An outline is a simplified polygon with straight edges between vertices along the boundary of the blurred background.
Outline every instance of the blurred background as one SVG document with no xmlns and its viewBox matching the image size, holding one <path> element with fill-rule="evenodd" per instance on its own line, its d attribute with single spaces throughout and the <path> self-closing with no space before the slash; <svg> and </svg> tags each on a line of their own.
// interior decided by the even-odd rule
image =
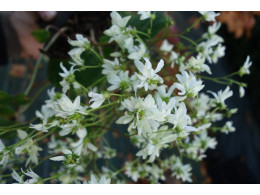
<svg viewBox="0 0 260 195">
<path fill-rule="evenodd" d="M 222 26 L 218 33 L 224 38 L 226 49 L 226 56 L 219 61 L 218 64 L 212 66 L 213 77 L 222 76 L 226 75 L 238 70 L 243 64 L 247 55 L 250 55 L 253 64 L 250 70 L 251 74 L 242 78 L 238 77 L 237 79 L 247 83 L 246 94 L 244 98 L 240 99 L 238 93 L 238 89 L 234 87 L 234 93 L 233 97 L 229 99 L 228 104 L 229 108 L 238 108 L 239 112 L 230 119 L 234 121 L 236 132 L 228 134 L 217 134 L 218 145 L 216 150 L 209 150 L 207 153 L 207 158 L 203 160 L 201 166 L 197 165 L 193 168 L 194 177 L 193 179 L 195 183 L 260 183 L 260 100 L 260 92 L 259 88 L 260 84 L 260 66 L 258 66 L 260 59 L 260 12 L 222 12 L 217 20 L 221 22 Z M 32 35 L 33 30 L 48 28 L 52 35 L 66 25 L 70 29 L 62 34 L 46 54 L 52 59 L 56 60 L 68 58 L 67 52 L 71 49 L 66 41 L 68 37 L 74 37 L 76 33 L 80 33 L 98 40 L 102 35 L 104 30 L 108 28 L 110 24 L 110 12 L 0 12 L 0 41 L 1 45 L 0 50 L 0 90 L 14 95 L 23 92 L 27 85 L 36 61 L 43 49 L 43 44 L 38 42 Z M 169 16 L 173 19 L 175 23 L 171 30 L 175 32 L 181 32 L 193 23 L 200 15 L 195 12 L 168 12 Z M 18 121 L 27 121 L 35 116 L 35 110 L 39 109 L 43 103 L 48 97 L 45 88 L 41 94 L 33 104 Z M 30 97 L 42 86 L 48 82 L 47 73 L 50 73 L 50 64 L 42 63 Z M 133 158 L 130 154 L 133 149 L 128 146 L 127 140 L 123 140 L 119 142 L 114 142 L 111 146 L 116 148 L 123 159 L 129 159 Z M 194 39 L 199 38 L 207 29 L 208 23 L 201 23 L 187 35 Z M 38 171 L 43 177 L 47 177 L 51 166 L 47 160 L 39 166 Z M 205 91 L 209 90 L 216 91 L 225 87 L 215 83 L 205 81 L 206 85 Z M 11 115 L 7 117 L 0 108 L 0 125 L 6 123 L 6 117 L 10 119 Z M 168 40 L 175 45 L 179 39 L 173 38 Z M 40 156 L 47 156 L 47 147 Z M 117 162 L 119 167 L 123 164 L 123 160 Z M 109 139 L 114 139 L 112 135 Z"/>
</svg>

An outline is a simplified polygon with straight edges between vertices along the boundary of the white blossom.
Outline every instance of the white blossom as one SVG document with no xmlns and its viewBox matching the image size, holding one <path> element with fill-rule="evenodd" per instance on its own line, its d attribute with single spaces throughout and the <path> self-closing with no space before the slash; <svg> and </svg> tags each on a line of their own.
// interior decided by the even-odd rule
<svg viewBox="0 0 260 195">
<path fill-rule="evenodd" d="M 244 97 L 245 94 L 245 90 L 243 86 L 240 86 L 239 88 L 239 92 L 240 98 Z"/>
<path fill-rule="evenodd" d="M 169 43 L 167 39 L 164 39 L 160 48 L 160 50 L 164 52 L 164 54 L 166 54 L 172 51 L 172 50 L 174 46 L 173 45 Z"/>
<path fill-rule="evenodd" d="M 38 183 L 41 178 L 29 168 L 27 171 L 28 172 L 24 172 L 21 168 L 21 170 L 23 173 L 25 175 L 31 178 L 32 179 L 28 179 L 25 181 L 24 182 L 22 178 L 14 169 L 11 175 L 13 179 L 17 181 L 20 184 L 33 184 Z"/>
<path fill-rule="evenodd" d="M 168 122 L 172 123 L 175 126 L 172 128 L 176 129 L 176 130 L 180 137 L 186 137 L 189 133 L 193 131 L 197 131 L 198 130 L 194 127 L 190 126 L 191 124 L 191 119 L 189 115 L 187 115 L 187 110 L 186 106 L 182 101 L 177 109 L 176 107 L 175 110 L 174 114 L 169 116 Z"/>
<path fill-rule="evenodd" d="M 159 85 L 161 86 L 157 87 L 157 91 L 155 95 L 155 97 L 160 98 L 167 103 L 168 103 L 171 98 L 172 98 L 172 94 L 175 86 L 173 84 L 168 90 L 168 92 L 166 92 L 166 90 L 167 86 L 165 85 Z"/>
<path fill-rule="evenodd" d="M 100 107 L 102 105 L 106 98 L 105 98 L 103 94 L 93 93 L 95 92 L 90 92 L 89 91 L 88 96 L 91 97 L 91 98 L 89 102 L 94 102 L 89 106 L 94 109 Z"/>
<path fill-rule="evenodd" d="M 129 75 L 129 71 L 121 71 L 117 74 L 119 75 L 112 73 L 107 76 L 107 78 L 108 82 L 112 85 L 106 90 L 111 91 L 118 89 L 119 89 L 123 91 L 131 92 L 132 88 L 131 83 L 131 81 L 128 75 Z"/>
<path fill-rule="evenodd" d="M 200 14 L 203 15 L 204 19 L 205 20 L 210 22 L 211 21 L 215 22 L 215 20 L 216 22 L 215 17 L 220 15 L 220 13 L 216 13 L 213 11 L 199 11 Z"/>
<path fill-rule="evenodd" d="M 62 63 L 60 63 L 60 66 L 63 71 L 63 73 L 59 73 L 59 74 L 63 79 L 60 83 L 60 84 L 62 87 L 62 92 L 65 93 L 66 93 L 69 88 L 70 90 L 70 84 L 73 84 L 74 88 L 80 88 L 80 86 L 75 82 L 73 81 L 75 81 L 75 77 L 74 72 L 78 70 L 73 68 L 75 67 L 73 66 L 71 66 L 70 70 L 68 70 L 64 67 Z"/>
<path fill-rule="evenodd" d="M 68 43 L 72 46 L 77 47 L 86 48 L 90 47 L 90 41 L 86 38 L 82 36 L 84 35 L 80 34 L 76 34 L 76 40 L 74 40 L 68 39 Z"/>
<path fill-rule="evenodd" d="M 107 75 L 111 73 L 115 74 L 120 71 L 120 66 L 119 62 L 117 58 L 115 58 L 114 61 L 109 61 L 111 60 L 104 59 L 104 64 L 101 66 L 105 69 L 102 70 L 102 74 L 103 74 Z"/>
<path fill-rule="evenodd" d="M 185 71 L 182 71 L 181 74 L 177 74 L 176 76 L 179 82 L 174 83 L 175 87 L 179 90 L 181 91 L 177 93 L 180 96 L 184 96 L 179 98 L 181 100 L 187 98 L 185 97 L 192 98 L 190 97 L 195 97 L 202 88 L 204 88 L 204 85 L 202 85 L 202 81 L 201 80 L 197 80 L 194 74 L 191 71 L 189 74 Z"/>
<path fill-rule="evenodd" d="M 75 48 L 71 50 L 67 53 L 70 55 L 70 56 L 72 60 L 72 62 L 70 62 L 73 66 L 77 65 L 82 66 L 84 65 L 84 61 L 81 57 L 81 54 L 86 50 L 83 48 Z"/>
<path fill-rule="evenodd" d="M 149 11 L 138 11 L 138 14 L 141 15 L 140 18 L 140 20 L 144 20 L 150 18 L 151 16 L 151 12 Z"/>
<path fill-rule="evenodd" d="M 171 167 L 172 172 L 172 176 L 174 176 L 178 179 L 180 179 L 184 182 L 192 182 L 190 170 L 191 172 L 192 168 L 190 164 L 188 164 L 184 165 L 181 161 L 180 158 L 176 157 L 175 162 Z"/>
<path fill-rule="evenodd" d="M 9 152 L 4 150 L 6 149 L 4 148 L 6 148 L 2 141 L 0 139 L 0 157 L 2 157 L 2 159 L 0 161 L 0 165 L 1 165 L 5 168 L 8 162 L 8 160 L 10 156 L 9 157 Z M 2 156 L 1 154 L 2 152 Z"/>
<path fill-rule="evenodd" d="M 158 83 L 163 83 L 163 79 L 157 74 L 162 68 L 164 65 L 164 61 L 162 60 L 160 60 L 158 64 L 156 69 L 154 70 L 151 63 L 148 59 L 144 58 L 145 62 L 146 62 L 145 65 L 141 62 L 137 60 L 135 60 L 135 65 L 142 75 L 138 74 L 137 75 L 138 79 L 139 77 L 140 82 L 137 87 L 140 88 L 144 87 L 145 91 L 149 90 L 148 89 L 152 90 L 155 89 Z"/>
<path fill-rule="evenodd" d="M 37 152 L 42 151 L 42 148 L 38 147 L 34 142 L 32 139 L 28 139 L 28 141 L 23 144 L 22 145 L 15 148 L 15 153 L 18 155 L 23 154 L 27 154 L 30 156 L 27 158 L 26 165 L 27 167 L 30 162 L 31 162 L 35 164 L 38 164 L 38 159 L 39 153 Z M 23 140 L 28 137 L 28 134 L 24 131 L 19 129 L 17 130 L 18 136 L 21 140 Z"/>
<path fill-rule="evenodd" d="M 217 94 L 213 92 L 209 91 L 209 93 L 210 93 L 214 96 L 215 100 L 214 98 L 213 102 L 215 105 L 220 107 L 221 109 L 226 108 L 225 100 L 233 95 L 233 91 L 231 90 L 230 89 L 228 85 L 224 91 L 220 90 L 220 92 L 219 90 Z"/>
<path fill-rule="evenodd" d="M 86 108 L 80 105 L 80 96 L 77 96 L 73 103 L 65 94 L 62 94 L 61 98 L 56 102 L 58 103 L 55 109 L 57 113 L 56 116 L 63 117 L 61 118 L 66 118 L 68 116 L 74 115 L 75 113 L 79 113 L 84 115 L 88 114 L 86 112 Z"/>
<path fill-rule="evenodd" d="M 168 127 L 166 126 L 165 126 L 161 128 L 160 127 L 159 132 L 155 131 L 144 136 L 144 142 L 142 145 L 142 149 L 135 155 L 140 156 L 142 156 L 143 159 L 145 159 L 149 156 L 148 162 L 153 162 L 157 156 L 158 157 L 159 157 L 161 149 L 169 147 L 168 146 L 168 144 L 176 140 L 177 136 L 176 134 L 173 134 L 169 131 L 167 131 Z"/>
<path fill-rule="evenodd" d="M 110 184 L 111 180 L 110 178 L 105 178 L 107 177 L 103 176 L 100 178 L 99 178 L 93 174 L 91 174 L 90 179 L 87 183 L 90 184 Z"/>
<path fill-rule="evenodd" d="M 226 134 L 231 133 L 229 132 L 234 132 L 236 130 L 234 126 L 233 128 L 233 122 L 232 121 L 228 121 L 228 123 L 227 121 L 223 127 L 222 127 L 220 131 Z"/>
<path fill-rule="evenodd" d="M 216 139 L 208 136 L 207 131 L 206 132 L 205 130 L 201 132 L 199 136 L 196 135 L 191 143 L 188 142 L 187 144 L 187 148 L 185 148 L 185 152 L 189 155 L 188 156 L 195 160 L 201 160 L 206 157 L 205 153 L 209 148 L 214 150 L 217 144 L 217 143 Z"/>
<path fill-rule="evenodd" d="M 252 62 L 250 60 L 250 56 L 247 56 L 246 60 L 243 65 L 240 69 L 239 71 L 239 75 L 242 76 L 246 74 L 250 74 L 250 70 L 249 69 L 252 64 Z"/>
<path fill-rule="evenodd" d="M 128 128 L 129 132 L 133 129 L 137 128 L 138 133 L 139 135 L 144 134 L 148 133 L 146 132 L 151 132 L 159 127 L 159 122 L 164 120 L 164 119 L 157 108 L 155 101 L 151 95 L 149 94 L 145 99 L 139 98 L 141 97 L 136 98 L 132 97 L 123 101 L 122 104 L 128 111 L 129 112 L 126 112 L 124 116 L 120 117 L 116 122 L 118 124 L 126 124 L 131 122 L 131 123 Z"/>
<path fill-rule="evenodd" d="M 205 59 L 206 58 L 200 58 L 202 57 L 198 56 L 196 58 L 192 56 L 189 60 L 187 64 L 186 70 L 187 69 L 193 70 L 197 72 L 202 72 L 206 71 L 208 74 L 212 74 L 209 66 L 205 64 L 204 65 Z"/>
</svg>

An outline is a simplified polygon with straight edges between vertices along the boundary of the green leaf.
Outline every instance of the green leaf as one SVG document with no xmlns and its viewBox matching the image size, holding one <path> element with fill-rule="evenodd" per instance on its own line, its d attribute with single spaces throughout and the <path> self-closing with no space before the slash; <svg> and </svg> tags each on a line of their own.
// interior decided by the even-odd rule
<svg viewBox="0 0 260 195">
<path fill-rule="evenodd" d="M 76 78 L 76 80 L 86 87 L 90 86 L 92 84 L 99 79 L 102 75 L 101 73 L 102 69 L 101 67 L 99 68 L 88 68 L 82 71 L 79 71 L 75 72 Z M 87 66 L 96 66 L 101 65 L 101 63 L 97 56 L 91 52 L 89 51 L 85 51 L 81 56 L 85 63 L 83 63 Z"/>
<path fill-rule="evenodd" d="M 60 63 L 62 62 L 64 66 L 68 69 L 70 66 L 68 62 L 68 61 L 63 60 L 59 59 L 50 59 L 48 64 L 47 71 L 48 80 L 56 87 L 60 88 L 61 87 L 59 83 L 62 79 L 62 77 L 58 74 L 62 72 L 63 72 L 61 68 L 60 67 Z"/>
<path fill-rule="evenodd" d="M 8 105 L 0 105 L 0 116 L 3 117 L 10 117 L 14 116 L 14 110 Z"/>
<path fill-rule="evenodd" d="M 57 87 L 61 87 L 59 83 L 62 79 L 62 77 L 58 74 L 64 71 L 60 68 L 60 62 L 63 62 L 63 65 L 67 68 L 65 69 L 70 69 L 71 65 L 70 66 L 69 61 L 63 61 L 59 59 L 50 59 L 47 72 L 49 81 Z M 75 76 L 76 80 L 84 86 L 87 87 L 92 84 L 102 76 L 101 72 L 103 68 L 99 67 L 101 68 L 88 68 L 84 70 L 75 72 Z M 98 57 L 90 51 L 86 51 L 81 54 L 81 57 L 84 61 L 84 65 L 87 66 L 96 66 L 101 65 L 101 63 Z"/>
<path fill-rule="evenodd" d="M 99 42 L 100 44 L 105 43 L 107 43 L 109 41 L 110 37 L 106 35 L 104 35 L 99 38 Z"/>
<path fill-rule="evenodd" d="M 12 125 L 16 124 L 14 122 L 9 120 L 5 118 L 0 118 L 0 127 L 3 127 Z"/>
<path fill-rule="evenodd" d="M 36 29 L 38 30 L 34 30 L 32 33 L 32 34 L 37 41 L 41 43 L 43 43 L 47 42 L 50 38 L 50 32 L 46 30 L 42 29 Z"/>
<path fill-rule="evenodd" d="M 24 94 L 12 95 L 11 95 L 3 91 L 0 91 L 0 106 L 1 104 L 3 105 L 18 106 L 23 105 L 29 102 L 28 96 L 27 98 Z"/>
</svg>

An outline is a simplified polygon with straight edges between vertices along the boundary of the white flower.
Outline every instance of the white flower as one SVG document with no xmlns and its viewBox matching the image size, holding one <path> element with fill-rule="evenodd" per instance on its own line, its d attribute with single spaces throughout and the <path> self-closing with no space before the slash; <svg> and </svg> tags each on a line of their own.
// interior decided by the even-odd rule
<svg viewBox="0 0 260 195">
<path fill-rule="evenodd" d="M 218 59 L 224 56 L 225 56 L 225 51 L 226 47 L 221 44 L 218 44 L 214 51 L 213 50 L 213 54 L 211 56 L 212 62 L 216 64 L 218 61 Z"/>
<path fill-rule="evenodd" d="M 149 89 L 153 90 L 154 89 L 155 89 L 158 83 L 163 83 L 163 79 L 158 75 L 155 73 L 157 73 L 161 70 L 164 65 L 164 61 L 162 60 L 160 60 L 158 64 L 156 69 L 154 70 L 151 63 L 148 59 L 144 58 L 145 62 L 146 62 L 145 65 L 141 62 L 137 60 L 135 60 L 135 65 L 142 75 L 138 74 L 136 74 L 140 81 L 140 82 L 137 87 L 140 88 L 144 87 L 145 91 L 146 91 Z"/>
<path fill-rule="evenodd" d="M 66 157 L 64 156 L 57 156 L 49 158 L 50 160 L 55 161 L 65 161 L 66 159 Z M 66 155 L 72 155 L 72 152 L 71 151 L 67 149 L 63 149 L 62 152 Z"/>
<path fill-rule="evenodd" d="M 131 17 L 132 16 L 127 16 L 123 18 L 116 12 L 111 12 L 111 15 L 110 13 L 112 20 L 112 26 L 108 29 L 104 31 L 104 34 L 111 37 L 109 41 L 110 42 L 114 41 L 115 40 L 120 47 L 123 48 L 124 42 L 125 40 L 131 36 L 129 32 L 130 32 L 131 28 L 126 28 L 126 26 L 128 22 Z"/>
<path fill-rule="evenodd" d="M 203 15 L 204 19 L 205 20 L 210 22 L 211 21 L 215 22 L 215 20 L 216 22 L 215 17 L 220 15 L 220 13 L 216 13 L 213 11 L 199 11 L 200 14 Z"/>
<path fill-rule="evenodd" d="M 164 126 L 158 130 L 163 132 L 158 132 L 155 131 L 151 133 L 144 136 L 144 142 L 142 145 L 142 149 L 135 155 L 140 156 L 142 156 L 143 159 L 147 158 L 148 155 L 149 157 L 148 162 L 153 162 L 157 156 L 158 157 L 159 157 L 160 151 L 161 149 L 169 147 L 168 146 L 168 144 L 176 140 L 177 136 L 177 134 L 171 134 L 171 132 L 165 130 L 169 129 L 168 128 L 167 126 Z M 166 132 L 164 132 L 163 131 L 167 131 Z"/>
<path fill-rule="evenodd" d="M 112 19 L 112 25 L 114 25 L 118 26 L 122 28 L 122 27 L 126 27 L 127 24 L 131 17 L 132 16 L 127 16 L 122 18 L 118 12 L 114 11 L 112 11 L 110 15 Z"/>
<path fill-rule="evenodd" d="M 81 57 L 81 54 L 86 50 L 83 48 L 75 48 L 71 50 L 67 53 L 70 55 L 70 56 L 72 60 L 72 62 L 70 62 L 73 66 L 76 65 L 82 66 L 84 65 L 84 61 Z"/>
<path fill-rule="evenodd" d="M 171 68 L 174 68 L 174 65 L 180 63 L 178 62 L 182 62 L 180 64 L 182 65 L 184 61 L 185 57 L 183 56 L 182 56 L 179 58 L 179 54 L 175 53 L 177 52 L 171 51 L 171 55 L 170 56 L 169 61 L 171 64 Z M 182 60 L 183 61 L 179 61 L 179 59 Z"/>
<path fill-rule="evenodd" d="M 21 169 L 24 174 L 29 177 L 30 177 L 32 178 L 25 181 L 26 184 L 30 184 L 37 183 L 39 181 L 40 177 L 29 168 L 26 173 Z"/>
<path fill-rule="evenodd" d="M 174 114 L 169 116 L 169 118 L 168 122 L 172 123 L 174 126 L 173 128 L 175 129 L 176 127 L 176 130 L 180 137 L 186 137 L 189 133 L 189 132 L 193 131 L 197 131 L 197 129 L 191 126 L 189 126 L 191 123 L 191 119 L 189 115 L 187 115 L 187 110 L 186 105 L 182 102 L 181 101 L 179 108 L 175 108 L 175 112 Z"/>
<path fill-rule="evenodd" d="M 73 131 L 74 132 L 78 130 L 83 128 L 84 129 L 80 123 L 76 120 L 73 120 L 69 122 L 64 124 L 59 125 L 59 127 L 62 129 L 59 133 L 60 136 L 64 136 L 67 135 Z"/>
<path fill-rule="evenodd" d="M 225 100 L 233 95 L 232 89 L 231 91 L 228 85 L 224 91 L 220 90 L 220 92 L 219 90 L 217 94 L 213 92 L 209 91 L 209 93 L 210 93 L 214 96 L 215 100 L 214 98 L 213 103 L 217 106 L 218 106 L 222 109 L 226 108 Z"/>
<path fill-rule="evenodd" d="M 144 20 L 150 18 L 151 16 L 151 12 L 149 11 L 138 11 L 138 14 L 141 15 L 140 18 L 140 20 Z"/>
<path fill-rule="evenodd" d="M 5 148 L 5 146 L 1 140 L 0 141 L 0 152 L 3 152 Z"/>
<path fill-rule="evenodd" d="M 95 92 L 90 92 L 89 91 L 88 96 L 91 97 L 90 101 L 88 102 L 94 102 L 89 106 L 94 109 L 100 107 L 105 100 L 106 99 L 103 94 L 93 93 Z"/>
<path fill-rule="evenodd" d="M 240 98 L 244 97 L 245 93 L 245 90 L 243 86 L 240 86 L 239 89 Z"/>
<path fill-rule="evenodd" d="M 195 58 L 192 56 L 189 60 L 187 65 L 187 69 L 190 69 L 198 72 L 202 72 L 206 71 L 208 74 L 212 74 L 210 69 L 208 65 L 204 64 L 205 60 L 205 58 L 200 58 L 202 57 L 198 56 Z"/>
<path fill-rule="evenodd" d="M 215 36 L 217 31 L 220 29 L 221 25 L 221 23 L 219 22 L 215 22 L 214 24 L 209 26 L 208 28 L 208 32 L 204 33 L 202 36 L 202 38 L 206 39 L 210 39 L 211 37 Z M 221 39 L 223 40 L 222 37 Z"/>
<path fill-rule="evenodd" d="M 200 93 L 199 98 L 197 99 L 193 99 L 190 103 L 190 104 L 193 108 L 197 110 L 197 119 L 201 119 L 205 117 L 205 118 L 209 117 L 207 116 L 208 114 L 206 113 L 210 110 L 211 106 L 210 104 L 210 100 L 209 96 L 203 93 Z M 196 118 L 195 121 L 197 121 Z"/>
<path fill-rule="evenodd" d="M 22 177 L 14 170 L 13 171 L 11 175 L 13 179 L 14 179 L 20 184 L 31 184 L 38 183 L 38 182 L 40 179 L 40 177 L 29 168 L 26 173 L 21 169 L 21 171 L 27 176 L 32 178 L 30 179 L 29 179 L 24 182 L 23 181 Z"/>
<path fill-rule="evenodd" d="M 79 156 L 81 155 L 82 149 L 84 145 L 84 140 L 87 135 L 87 131 L 86 128 L 82 127 L 76 131 L 76 133 L 79 138 L 79 140 L 77 142 L 73 143 L 71 143 L 71 145 L 73 148 L 73 152 Z"/>
<path fill-rule="evenodd" d="M 190 165 L 190 164 L 183 165 L 180 159 L 181 158 L 176 157 L 175 163 L 172 165 L 171 170 L 173 171 L 172 176 L 174 176 L 178 179 L 180 179 L 184 182 L 192 182 L 190 170 L 191 172 L 192 168 Z"/>
<path fill-rule="evenodd" d="M 250 56 L 247 56 L 246 60 L 243 65 L 240 69 L 238 74 L 241 76 L 245 75 L 246 74 L 250 74 L 250 73 L 249 69 L 252 64 L 252 62 L 250 60 Z"/>
<path fill-rule="evenodd" d="M 226 134 L 231 133 L 229 132 L 234 132 L 236 130 L 234 126 L 233 128 L 233 122 L 231 121 L 227 121 L 229 122 L 226 122 L 224 126 L 223 125 L 223 129 L 222 127 L 220 131 Z"/>
<path fill-rule="evenodd" d="M 128 49 L 129 54 L 128 57 L 129 59 L 134 60 L 139 60 L 143 58 L 145 56 L 146 52 L 146 47 L 141 41 L 137 40 L 139 42 L 139 46 L 133 46 L 131 50 Z"/>
<path fill-rule="evenodd" d="M 120 71 L 118 75 L 113 73 L 109 74 L 107 77 L 108 83 L 109 83 L 113 86 L 108 87 L 107 91 L 112 91 L 118 89 L 119 89 L 123 91 L 131 92 L 132 88 L 131 83 L 131 81 L 128 75 L 130 73 L 127 71 Z"/>
<path fill-rule="evenodd" d="M 110 42 L 115 39 L 114 37 L 117 36 L 119 36 L 121 34 L 121 30 L 119 26 L 113 25 L 108 29 L 104 31 L 104 33 L 105 35 L 113 37 L 113 39 L 112 37 L 109 42 Z"/>
<path fill-rule="evenodd" d="M 44 132 L 48 132 L 49 129 L 59 124 L 60 123 L 56 120 L 52 121 L 51 123 L 47 123 L 47 120 L 43 120 L 41 124 L 30 124 L 29 128 L 30 128 L 40 131 Z"/>
<path fill-rule="evenodd" d="M 110 184 L 111 183 L 111 179 L 109 178 L 105 178 L 107 177 L 103 176 L 99 179 L 98 177 L 93 174 L 91 174 L 90 179 L 87 183 L 90 184 Z"/>
<path fill-rule="evenodd" d="M 174 46 L 167 41 L 169 40 L 164 39 L 160 48 L 160 50 L 164 52 L 164 54 L 166 54 L 172 51 L 172 50 Z"/>
<path fill-rule="evenodd" d="M 76 40 L 74 40 L 68 39 L 68 43 L 72 46 L 77 47 L 87 48 L 90 47 L 90 41 L 86 38 L 84 38 L 82 34 L 76 34 Z"/>
<path fill-rule="evenodd" d="M 205 153 L 207 149 L 215 149 L 217 143 L 215 138 L 212 138 L 208 136 L 206 131 L 205 130 L 201 132 L 199 136 L 195 135 L 194 139 L 191 143 L 187 142 L 189 140 L 186 140 L 186 144 L 185 151 L 188 155 L 191 158 L 195 160 L 201 160 L 206 157 Z"/>
<path fill-rule="evenodd" d="M 168 121 L 168 119 L 172 114 L 171 115 L 173 108 L 176 108 L 176 101 L 174 97 L 170 98 L 167 103 L 164 101 L 159 97 L 157 97 L 157 105 L 158 109 L 161 113 L 161 114 L 164 119 L 164 121 Z"/>
<path fill-rule="evenodd" d="M 20 175 L 14 170 L 13 171 L 11 175 L 14 180 L 15 180 L 20 184 L 24 183 L 23 182 L 23 181 Z"/>
<path fill-rule="evenodd" d="M 179 97 L 180 100 L 182 100 L 186 98 L 186 97 L 191 98 L 191 97 L 195 97 L 202 88 L 204 88 L 204 85 L 202 85 L 202 81 L 200 79 L 198 82 L 195 76 L 191 71 L 189 75 L 186 71 L 182 71 L 181 74 L 182 75 L 178 74 L 176 76 L 179 82 L 180 83 L 174 83 L 175 87 L 181 91 L 177 94 L 184 97 Z"/>
<path fill-rule="evenodd" d="M 68 71 L 63 65 L 61 61 L 60 66 L 63 71 L 63 73 L 59 73 L 60 76 L 64 78 L 68 78 L 70 75 L 74 75 L 74 72 L 77 70 L 74 70 L 74 66 L 71 66 L 70 70 Z"/>
<path fill-rule="evenodd" d="M 51 102 L 47 103 L 48 104 L 42 106 L 41 108 L 41 112 L 37 110 L 35 114 L 36 114 L 37 117 L 44 121 L 45 122 L 42 122 L 46 124 L 48 119 L 55 115 L 54 104 L 53 102 Z"/>
<path fill-rule="evenodd" d="M 223 40 L 220 36 L 215 35 L 211 37 L 206 41 L 202 42 L 201 43 L 197 45 L 196 49 L 199 53 L 198 55 L 203 58 L 206 58 L 210 64 L 213 61 L 215 63 L 217 62 L 218 58 L 223 57 L 225 53 L 225 47 L 220 44 L 219 46 L 218 44 L 224 41 Z M 214 47 L 217 46 L 216 48 Z"/>
<path fill-rule="evenodd" d="M 74 69 L 74 65 L 73 67 L 72 65 L 69 71 L 64 67 L 62 63 L 60 63 L 60 66 L 64 72 L 63 73 L 59 73 L 60 76 L 64 78 L 63 79 L 60 83 L 60 84 L 62 87 L 62 92 L 65 93 L 66 93 L 69 88 L 70 88 L 70 84 L 74 83 L 73 84 L 74 88 L 78 88 L 81 87 L 77 85 L 74 81 L 75 81 L 75 77 L 74 72 L 78 70 Z"/>
<path fill-rule="evenodd" d="M 0 157 L 2 157 L 1 162 L 0 160 L 0 165 L 3 165 L 4 169 L 6 165 L 7 165 L 9 157 L 9 152 L 7 151 L 5 151 L 5 146 L 1 140 L 0 139 Z M 3 153 L 3 155 L 1 155 L 2 151 Z"/>
<path fill-rule="evenodd" d="M 159 96 L 163 101 L 165 101 L 167 104 L 171 98 L 174 88 L 174 85 L 171 86 L 168 90 L 168 92 L 166 92 L 167 85 L 166 87 L 166 85 L 162 85 L 158 87 L 157 86 L 157 91 L 155 95 L 158 99 Z"/>
<path fill-rule="evenodd" d="M 148 132 L 152 132 L 152 130 L 156 130 L 159 126 L 159 121 L 163 121 L 164 119 L 163 117 L 158 110 L 155 101 L 151 95 L 150 94 L 144 99 L 131 97 L 131 100 L 127 99 L 122 102 L 122 104 L 129 112 L 125 114 L 126 115 L 121 117 L 115 122 L 118 124 L 126 124 L 132 121 L 132 122 L 129 126 L 128 130 L 130 131 L 134 128 L 137 128 L 138 132 L 139 135 L 144 134 Z"/>
<path fill-rule="evenodd" d="M 132 162 L 127 162 L 125 163 L 125 167 L 126 171 L 125 174 L 129 177 L 135 182 L 137 182 L 137 181 L 140 177 L 139 171 L 138 169 L 134 167 Z"/>
<path fill-rule="evenodd" d="M 115 74 L 120 70 L 120 66 L 119 62 L 117 58 L 115 58 L 114 61 L 109 61 L 111 60 L 104 59 L 104 64 L 101 66 L 105 69 L 102 70 L 102 74 L 103 74 L 107 75 L 111 73 Z"/>
<path fill-rule="evenodd" d="M 18 155 L 23 154 L 27 154 L 30 156 L 27 158 L 26 165 L 27 167 L 29 163 L 32 162 L 35 164 L 38 164 L 38 159 L 39 153 L 37 152 L 42 151 L 42 148 L 38 147 L 34 142 L 32 139 L 27 139 L 29 140 L 20 146 L 15 148 L 15 153 Z M 28 137 L 28 134 L 24 131 L 19 129 L 17 130 L 18 136 L 21 140 L 23 140 Z"/>
<path fill-rule="evenodd" d="M 80 105 L 80 96 L 77 96 L 73 103 L 72 102 L 65 94 L 62 94 L 62 96 L 57 102 L 56 110 L 57 112 L 56 116 L 61 116 L 59 117 L 66 118 L 68 116 L 70 116 L 76 113 L 79 113 L 85 115 L 87 114 L 85 110 L 85 108 Z"/>
</svg>

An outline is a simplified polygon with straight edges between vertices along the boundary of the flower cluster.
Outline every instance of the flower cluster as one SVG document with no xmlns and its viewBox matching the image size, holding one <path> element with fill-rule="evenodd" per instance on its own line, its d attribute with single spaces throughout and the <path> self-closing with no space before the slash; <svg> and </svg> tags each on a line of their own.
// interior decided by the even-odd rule
<svg viewBox="0 0 260 195">
<path fill-rule="evenodd" d="M 75 39 L 68 38 L 68 43 L 72 48 L 68 53 L 71 60 L 67 63 L 60 63 L 60 89 L 54 88 L 48 90 L 49 98 L 36 113 L 38 121 L 33 121 L 29 127 L 16 128 L 19 140 L 15 145 L 7 146 L 0 139 L 0 165 L 10 170 L 12 166 L 10 159 L 17 156 L 26 160 L 25 166 L 29 168 L 31 164 L 39 165 L 39 153 L 42 149 L 37 142 L 48 138 L 48 152 L 50 156 L 46 158 L 60 167 L 50 178 L 55 178 L 62 183 L 78 183 L 99 184 L 137 182 L 141 179 L 146 180 L 151 183 L 156 183 L 167 180 L 164 174 L 166 170 L 171 171 L 171 176 L 183 182 L 192 182 L 192 172 L 191 160 L 200 161 L 206 157 L 206 150 L 216 148 L 217 142 L 210 132 L 230 133 L 235 131 L 232 121 L 226 122 L 224 126 L 219 126 L 217 122 L 236 113 L 237 109 L 228 107 L 227 100 L 233 96 L 233 92 L 229 86 L 217 92 L 208 91 L 205 93 L 207 87 L 202 79 L 206 79 L 227 85 L 238 84 L 241 98 L 245 93 L 245 84 L 231 79 L 231 76 L 238 75 L 242 76 L 250 73 L 249 69 L 251 64 L 249 56 L 239 71 L 225 77 L 215 78 L 208 77 L 203 73 L 214 74 L 211 70 L 210 64 L 216 64 L 225 54 L 224 39 L 216 34 L 222 25 L 214 19 L 220 13 L 210 12 L 200 12 L 202 16 L 196 22 L 204 21 L 213 22 L 197 43 L 186 36 L 185 31 L 177 36 L 190 42 L 189 46 L 194 52 L 186 52 L 185 47 L 176 46 L 165 37 L 161 38 L 161 45 L 153 44 L 158 37 L 153 35 L 154 31 L 153 22 L 159 17 L 156 12 L 139 11 L 137 17 L 121 14 L 114 11 L 111 15 L 111 27 L 103 32 L 107 41 L 106 45 L 112 45 L 113 50 L 105 55 L 102 49 L 103 44 L 91 45 L 94 41 L 80 34 L 76 34 Z M 109 133 L 129 139 L 137 151 L 133 161 L 127 161 L 122 168 L 115 170 L 110 159 L 123 156 L 110 146 L 114 143 L 108 137 Z M 43 179 L 30 169 L 26 173 L 22 170 L 22 177 L 14 169 L 11 177 L 19 183 L 45 183 L 49 178 Z M 100 70 L 100 77 L 93 81 L 88 80 L 87 84 L 78 79 L 78 74 L 91 69 Z M 97 60 L 95 64 L 88 64 L 83 54 L 93 54 Z M 146 30 L 134 25 L 135 20 L 143 23 Z M 122 132 L 116 129 L 120 125 L 127 130 Z M 124 172 L 128 179 L 121 179 Z M 24 181 L 24 176 L 31 177 Z"/>
</svg>

